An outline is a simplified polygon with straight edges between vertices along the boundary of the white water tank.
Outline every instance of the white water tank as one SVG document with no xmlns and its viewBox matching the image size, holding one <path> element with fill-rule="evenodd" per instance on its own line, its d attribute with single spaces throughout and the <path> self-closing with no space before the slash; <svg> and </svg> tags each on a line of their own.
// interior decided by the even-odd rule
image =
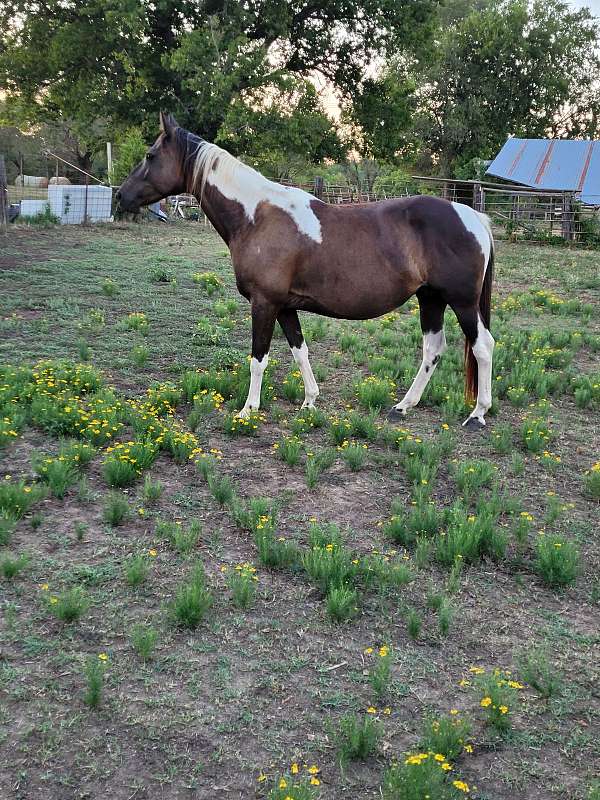
<svg viewBox="0 0 600 800">
<path fill-rule="evenodd" d="M 96 185 L 87 187 L 79 185 L 53 185 L 48 187 L 48 199 L 52 214 L 59 218 L 62 224 L 79 224 L 83 222 L 86 215 L 89 222 L 105 222 L 111 220 L 112 212 L 112 191 L 110 187 Z"/>
</svg>

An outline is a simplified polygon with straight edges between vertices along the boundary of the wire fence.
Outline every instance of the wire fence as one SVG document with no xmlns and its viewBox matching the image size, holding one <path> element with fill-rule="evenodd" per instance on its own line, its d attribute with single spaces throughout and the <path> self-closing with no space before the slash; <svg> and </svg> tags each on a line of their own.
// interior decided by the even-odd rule
<svg viewBox="0 0 600 800">
<path fill-rule="evenodd" d="M 325 202 L 338 205 L 361 203 L 420 194 L 430 194 L 466 204 L 491 216 L 495 237 L 510 240 L 600 247 L 600 193 L 596 205 L 582 204 L 575 192 L 541 191 L 528 188 L 494 183 L 412 175 L 404 184 L 366 181 L 353 184 L 329 184 L 319 177 L 308 183 L 281 181 L 284 185 L 304 189 Z M 75 184 L 57 174 L 50 179 L 22 176 L 11 185 L 6 185 L 6 176 L 0 172 L 0 225 L 12 220 L 31 221 L 37 217 L 64 224 L 107 222 L 114 220 L 116 187 L 105 185 L 99 179 L 67 162 L 63 162 L 80 182 Z M 162 210 L 149 215 L 154 219 L 159 217 L 167 221 L 191 220 L 209 224 L 194 195 L 183 194 L 167 198 L 162 203 Z M 52 154 L 58 164 L 61 158 Z"/>
</svg>

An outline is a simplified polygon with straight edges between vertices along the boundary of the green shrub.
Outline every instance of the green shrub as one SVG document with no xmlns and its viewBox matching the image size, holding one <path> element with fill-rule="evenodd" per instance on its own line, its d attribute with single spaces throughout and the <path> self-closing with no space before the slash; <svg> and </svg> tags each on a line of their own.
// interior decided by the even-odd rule
<svg viewBox="0 0 600 800">
<path fill-rule="evenodd" d="M 365 760 L 375 754 L 380 740 L 383 734 L 383 726 L 377 719 L 367 713 L 363 715 L 352 714 L 342 717 L 339 721 L 335 738 L 341 763 L 343 764 L 350 760 Z"/>
<path fill-rule="evenodd" d="M 106 523 L 113 527 L 123 524 L 129 518 L 131 511 L 128 503 L 126 499 L 120 492 L 108 492 L 104 503 L 103 514 L 103 518 Z"/>
<path fill-rule="evenodd" d="M 358 612 L 358 594 L 356 590 L 347 586 L 335 586 L 329 590 L 326 599 L 326 605 L 327 613 L 330 619 L 335 622 L 340 623 L 353 617 Z"/>
<path fill-rule="evenodd" d="M 141 623 L 133 626 L 131 639 L 133 647 L 139 656 L 144 661 L 148 661 L 151 657 L 157 643 L 159 634 L 157 630 L 150 625 Z"/>
<path fill-rule="evenodd" d="M 448 761 L 455 761 L 463 752 L 471 730 L 471 724 L 456 712 L 446 716 L 428 718 L 424 724 L 419 746 L 422 751 L 443 754 Z"/>
<path fill-rule="evenodd" d="M 49 608 L 52 614 L 58 619 L 69 624 L 76 621 L 86 612 L 90 605 L 90 603 L 84 591 L 81 587 L 73 587 L 56 596 L 51 596 L 48 598 Z"/>
<path fill-rule="evenodd" d="M 538 539 L 536 549 L 535 569 L 538 574 L 550 587 L 564 587 L 574 583 L 579 571 L 579 553 L 575 544 L 558 535 L 548 534 L 541 534 Z"/>
<path fill-rule="evenodd" d="M 179 587 L 171 604 L 171 614 L 176 624 L 191 629 L 195 629 L 205 617 L 212 605 L 213 601 L 212 592 L 206 584 L 206 577 L 202 564 L 198 563 L 192 571 L 190 579 Z"/>
</svg>

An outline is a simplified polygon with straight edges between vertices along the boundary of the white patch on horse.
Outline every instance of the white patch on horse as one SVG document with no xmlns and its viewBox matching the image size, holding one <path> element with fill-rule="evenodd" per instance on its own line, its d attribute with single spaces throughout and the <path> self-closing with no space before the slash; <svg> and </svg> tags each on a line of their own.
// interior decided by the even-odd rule
<svg viewBox="0 0 600 800">
<path fill-rule="evenodd" d="M 473 353 L 477 361 L 478 373 L 478 390 L 476 406 L 463 425 L 466 425 L 469 419 L 474 418 L 485 426 L 484 416 L 492 405 L 492 360 L 495 341 L 491 334 L 484 324 L 480 316 L 478 316 L 478 336 L 472 347 Z"/>
<path fill-rule="evenodd" d="M 411 408 L 417 405 L 434 371 L 441 356 L 447 348 L 444 330 L 433 333 L 429 332 L 424 334 L 423 339 L 423 356 L 421 365 L 410 387 L 402 401 L 393 407 L 404 414 Z"/>
<path fill-rule="evenodd" d="M 305 387 L 305 397 L 302 408 L 308 407 L 310 408 L 314 407 L 314 402 L 319 394 L 319 389 L 310 365 L 307 346 L 304 341 L 300 348 L 291 347 L 293 357 L 300 369 Z"/>
<path fill-rule="evenodd" d="M 493 244 L 493 240 L 489 217 L 486 215 L 476 211 L 470 207 L 460 203 L 452 202 L 454 209 L 459 216 L 465 228 L 474 235 L 479 244 L 484 256 L 484 274 L 488 264 Z"/>
<path fill-rule="evenodd" d="M 250 385 L 246 403 L 239 413 L 239 417 L 246 418 L 253 411 L 257 411 L 260 406 L 260 402 L 263 374 L 268 364 L 269 357 L 268 352 L 260 361 L 252 356 L 250 366 Z"/>
<path fill-rule="evenodd" d="M 294 221 L 299 231 L 318 243 L 322 241 L 321 224 L 310 205 L 312 201 L 319 202 L 315 197 L 300 189 L 293 187 L 287 187 L 269 180 L 218 146 L 207 142 L 201 142 L 195 157 L 193 177 L 195 186 L 200 182 L 200 198 L 207 182 L 215 187 L 228 199 L 239 202 L 243 207 L 247 218 L 253 223 L 258 205 L 263 202 L 267 202 L 284 210 Z"/>
</svg>

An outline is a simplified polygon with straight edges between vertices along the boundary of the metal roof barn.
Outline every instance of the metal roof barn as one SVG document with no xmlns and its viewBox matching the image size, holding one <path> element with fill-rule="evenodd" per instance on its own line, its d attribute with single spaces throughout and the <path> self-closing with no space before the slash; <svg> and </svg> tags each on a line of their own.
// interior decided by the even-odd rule
<svg viewBox="0 0 600 800">
<path fill-rule="evenodd" d="M 539 189 L 569 191 L 577 193 L 583 203 L 600 206 L 600 141 L 586 140 L 568 140 L 528 139 L 510 138 L 487 169 L 487 174 L 503 178 L 512 182 Z"/>
</svg>

